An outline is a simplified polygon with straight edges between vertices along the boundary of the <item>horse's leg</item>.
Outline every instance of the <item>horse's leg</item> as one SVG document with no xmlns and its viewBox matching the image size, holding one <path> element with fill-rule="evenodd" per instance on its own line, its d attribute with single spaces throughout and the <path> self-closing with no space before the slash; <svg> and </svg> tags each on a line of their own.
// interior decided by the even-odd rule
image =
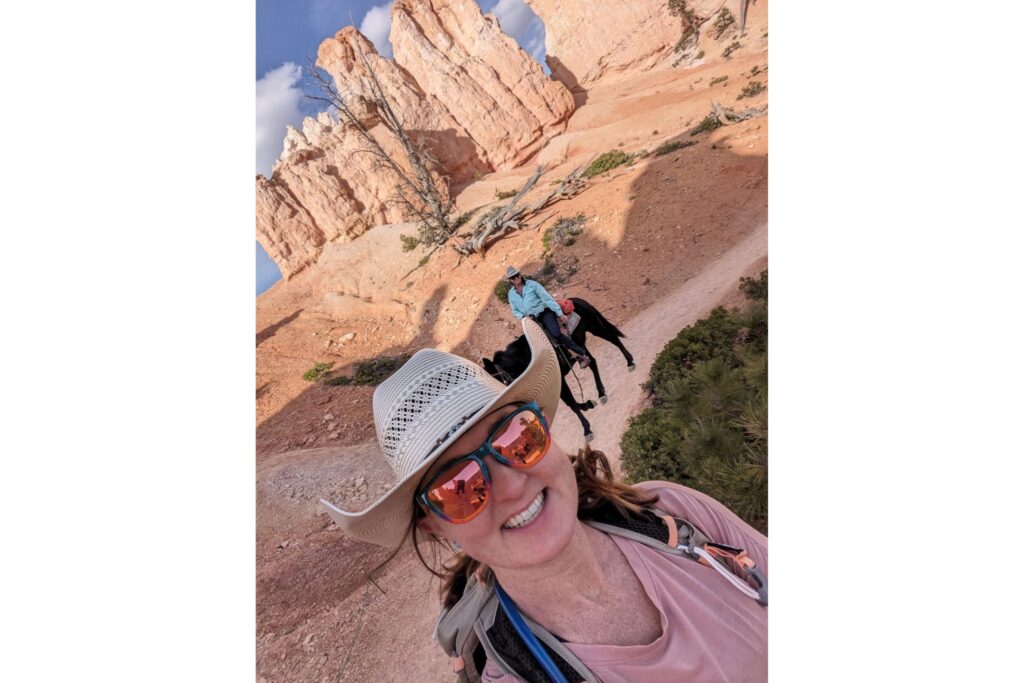
<svg viewBox="0 0 1024 683">
<path fill-rule="evenodd" d="M 596 359 L 584 343 L 583 347 L 587 352 L 587 356 L 590 362 L 589 368 L 593 374 L 598 394 L 599 401 L 604 405 L 607 401 L 606 391 L 600 376 L 598 365 Z"/>
<path fill-rule="evenodd" d="M 607 332 L 602 329 L 587 329 L 586 331 L 612 344 L 618 348 L 623 355 L 627 362 L 628 371 L 634 371 L 636 367 L 632 354 L 626 348 L 619 337 L 613 333 Z M 601 326 L 594 326 L 598 328 Z"/>
<path fill-rule="evenodd" d="M 582 411 L 590 409 L 594 407 L 593 402 L 589 401 L 582 405 L 577 402 L 563 377 L 560 396 L 563 403 L 570 408 L 579 419 L 583 428 L 586 442 L 592 441 L 593 435 L 589 421 L 583 416 Z"/>
<path fill-rule="evenodd" d="M 636 366 L 632 355 L 617 336 L 612 335 L 612 337 L 606 340 L 615 345 L 620 350 L 627 362 L 628 371 L 636 370 Z"/>
</svg>

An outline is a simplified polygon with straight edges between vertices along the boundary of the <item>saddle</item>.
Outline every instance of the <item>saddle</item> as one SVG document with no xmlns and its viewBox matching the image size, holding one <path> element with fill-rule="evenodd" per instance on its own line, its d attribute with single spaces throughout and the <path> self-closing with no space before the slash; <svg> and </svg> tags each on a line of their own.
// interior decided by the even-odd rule
<svg viewBox="0 0 1024 683">
<path fill-rule="evenodd" d="M 566 334 L 571 335 L 578 325 L 581 319 L 579 315 L 574 312 L 574 305 L 572 301 L 568 299 L 563 300 L 556 300 L 563 313 L 567 317 L 568 323 L 568 329 L 565 330 Z"/>
<path fill-rule="evenodd" d="M 567 315 L 568 325 L 568 329 L 566 333 L 571 335 L 578 325 L 581 319 L 577 313 L 573 312 Z"/>
</svg>

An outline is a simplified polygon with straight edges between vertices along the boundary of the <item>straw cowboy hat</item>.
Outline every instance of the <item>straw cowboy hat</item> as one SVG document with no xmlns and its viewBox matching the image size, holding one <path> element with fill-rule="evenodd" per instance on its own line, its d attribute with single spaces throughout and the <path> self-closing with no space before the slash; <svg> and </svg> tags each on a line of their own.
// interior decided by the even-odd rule
<svg viewBox="0 0 1024 683">
<path fill-rule="evenodd" d="M 424 474 L 452 443 L 484 417 L 498 408 L 513 403 L 538 402 L 549 422 L 554 418 L 560 396 L 561 376 L 554 350 L 540 326 L 530 318 L 523 318 L 522 324 L 532 354 L 529 366 L 511 385 L 505 386 L 474 363 L 455 355 L 433 349 L 421 349 L 375 390 L 373 397 L 374 419 L 379 443 L 387 462 L 396 473 L 397 483 L 375 503 L 361 512 L 346 512 L 321 499 L 330 516 L 348 537 L 390 548 L 400 545 L 410 527 L 415 489 Z"/>
<path fill-rule="evenodd" d="M 510 266 L 507 268 L 506 277 L 508 280 L 515 276 L 521 274 L 519 270 L 514 267 Z"/>
</svg>

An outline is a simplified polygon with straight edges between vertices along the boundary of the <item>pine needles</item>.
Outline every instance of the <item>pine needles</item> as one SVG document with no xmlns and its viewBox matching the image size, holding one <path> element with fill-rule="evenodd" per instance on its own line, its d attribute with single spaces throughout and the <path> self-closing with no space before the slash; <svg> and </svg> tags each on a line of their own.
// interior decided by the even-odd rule
<svg viewBox="0 0 1024 683">
<path fill-rule="evenodd" d="M 767 270 L 758 279 L 744 278 L 741 287 L 749 300 L 746 310 L 715 309 L 708 317 L 681 331 L 656 358 L 647 387 L 654 398 L 654 405 L 633 418 L 621 442 L 623 466 L 630 482 L 658 479 L 680 482 L 716 498 L 753 526 L 766 532 L 768 523 L 767 500 Z"/>
</svg>

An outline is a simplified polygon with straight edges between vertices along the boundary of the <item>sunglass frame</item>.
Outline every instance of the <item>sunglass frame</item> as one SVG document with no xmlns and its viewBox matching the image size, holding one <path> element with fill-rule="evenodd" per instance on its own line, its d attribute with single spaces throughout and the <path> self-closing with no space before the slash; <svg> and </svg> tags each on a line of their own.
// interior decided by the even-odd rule
<svg viewBox="0 0 1024 683">
<path fill-rule="evenodd" d="M 551 442 L 550 427 L 539 405 L 534 400 L 523 405 L 500 421 L 489 433 L 483 444 L 472 452 L 451 461 L 429 479 L 425 485 L 421 486 L 415 497 L 417 502 L 427 511 L 450 523 L 459 524 L 471 521 L 486 508 L 490 501 L 491 481 L 489 470 L 483 458 L 489 455 L 502 465 L 516 469 L 529 469 L 542 459 L 550 447 Z M 429 498 L 428 494 L 434 484 L 443 475 L 454 467 L 468 461 L 475 461 L 480 468 L 485 482 L 485 499 L 480 508 L 467 518 L 462 520 L 454 520 L 439 509 Z M 544 430 L 546 441 L 543 454 L 529 465 L 517 465 L 500 454 L 493 448 L 493 441 L 511 421 L 515 416 L 525 412 L 531 412 L 538 418 Z"/>
</svg>

